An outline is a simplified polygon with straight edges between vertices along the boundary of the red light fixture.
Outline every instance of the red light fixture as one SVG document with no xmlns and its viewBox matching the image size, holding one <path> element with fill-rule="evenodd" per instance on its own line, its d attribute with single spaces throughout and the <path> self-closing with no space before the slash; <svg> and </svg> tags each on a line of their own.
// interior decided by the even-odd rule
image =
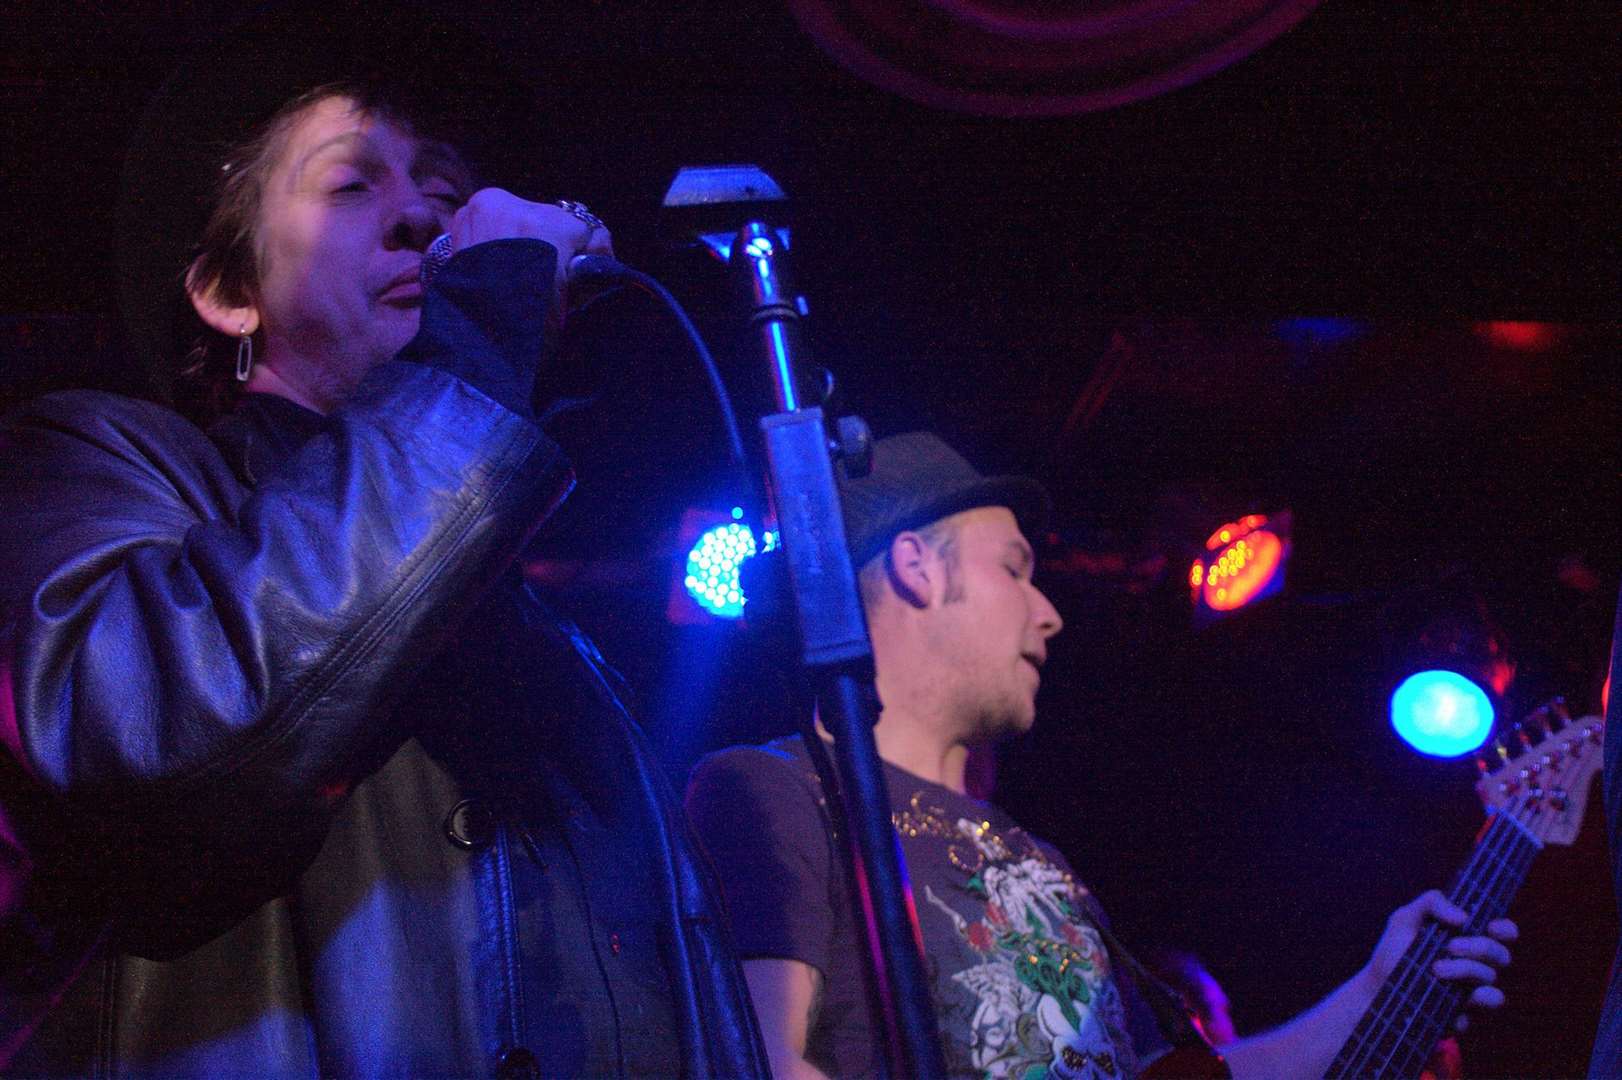
<svg viewBox="0 0 1622 1080">
<path fill-rule="evenodd" d="M 1540 351 L 1549 347 L 1555 341 L 1556 329 L 1554 324 L 1532 321 L 1499 321 L 1480 322 L 1477 326 L 1477 332 L 1490 344 L 1496 347 L 1521 351 Z"/>
<path fill-rule="evenodd" d="M 1192 565 L 1189 572 L 1191 598 L 1197 613 L 1208 617 L 1221 616 L 1278 592 L 1283 586 L 1285 564 L 1289 553 L 1290 513 L 1286 511 L 1272 516 L 1252 514 L 1220 527 L 1206 540 L 1204 553 Z"/>
</svg>

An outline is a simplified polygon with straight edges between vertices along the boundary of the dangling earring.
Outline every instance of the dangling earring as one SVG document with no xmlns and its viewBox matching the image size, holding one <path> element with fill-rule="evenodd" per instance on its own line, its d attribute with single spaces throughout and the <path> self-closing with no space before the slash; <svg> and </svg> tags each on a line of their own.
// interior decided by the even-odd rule
<svg viewBox="0 0 1622 1080">
<path fill-rule="evenodd" d="M 251 336 L 244 323 L 240 333 L 237 352 L 235 373 L 237 381 L 245 383 L 249 380 L 253 362 L 253 346 Z"/>
</svg>

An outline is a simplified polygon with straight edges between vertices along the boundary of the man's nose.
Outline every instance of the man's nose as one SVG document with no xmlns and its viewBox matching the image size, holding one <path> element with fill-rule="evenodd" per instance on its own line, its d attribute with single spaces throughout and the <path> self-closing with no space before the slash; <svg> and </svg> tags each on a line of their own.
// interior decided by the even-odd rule
<svg viewBox="0 0 1622 1080">
<path fill-rule="evenodd" d="M 1056 608 L 1041 590 L 1033 585 L 1032 588 L 1036 595 L 1037 604 L 1036 615 L 1037 626 L 1044 639 L 1050 638 L 1060 632 L 1063 627 L 1063 620 Z"/>
</svg>

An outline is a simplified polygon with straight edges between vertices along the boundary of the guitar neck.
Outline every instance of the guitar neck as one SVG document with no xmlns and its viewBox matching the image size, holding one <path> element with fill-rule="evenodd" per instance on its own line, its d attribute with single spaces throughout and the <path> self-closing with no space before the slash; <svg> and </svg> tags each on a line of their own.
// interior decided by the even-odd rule
<svg viewBox="0 0 1622 1080">
<path fill-rule="evenodd" d="M 1470 921 L 1459 931 L 1431 921 L 1420 931 L 1329 1068 L 1328 1078 L 1416 1078 L 1432 1050 L 1461 1010 L 1463 991 L 1434 977 L 1431 969 L 1449 938 L 1457 934 L 1481 935 L 1490 921 L 1503 916 L 1526 878 L 1529 867 L 1543 845 L 1509 814 L 1493 811 L 1471 855 L 1455 879 L 1447 898 L 1470 914 Z"/>
</svg>

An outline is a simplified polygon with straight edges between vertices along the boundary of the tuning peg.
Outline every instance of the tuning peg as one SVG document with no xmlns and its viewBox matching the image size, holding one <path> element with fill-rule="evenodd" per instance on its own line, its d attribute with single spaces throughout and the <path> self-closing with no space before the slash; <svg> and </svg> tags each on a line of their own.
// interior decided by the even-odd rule
<svg viewBox="0 0 1622 1080">
<path fill-rule="evenodd" d="M 1512 727 L 1512 731 L 1524 750 L 1530 750 L 1533 746 L 1533 741 L 1526 731 L 1522 722 L 1515 722 Z"/>
</svg>

